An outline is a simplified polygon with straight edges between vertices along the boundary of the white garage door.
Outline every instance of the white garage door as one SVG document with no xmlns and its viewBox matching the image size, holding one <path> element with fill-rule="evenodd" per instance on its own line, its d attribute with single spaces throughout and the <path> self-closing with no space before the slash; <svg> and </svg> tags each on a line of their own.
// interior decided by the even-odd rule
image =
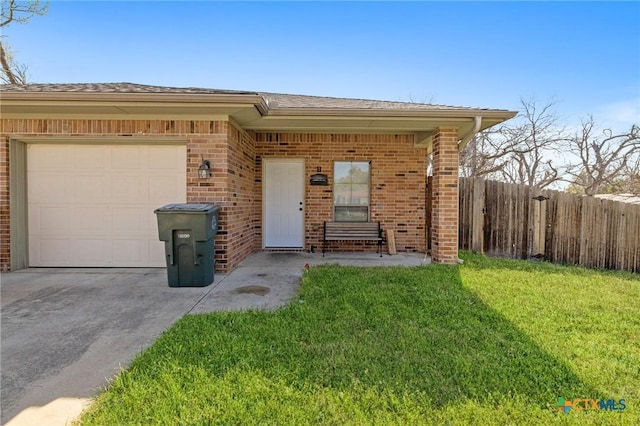
<svg viewBox="0 0 640 426">
<path fill-rule="evenodd" d="M 186 146 L 160 145 L 108 145 L 32 144 L 27 146 L 27 161 L 29 266 L 75 267 L 164 267 L 164 243 L 159 241 L 154 209 L 169 203 L 186 202 Z"/>
</svg>

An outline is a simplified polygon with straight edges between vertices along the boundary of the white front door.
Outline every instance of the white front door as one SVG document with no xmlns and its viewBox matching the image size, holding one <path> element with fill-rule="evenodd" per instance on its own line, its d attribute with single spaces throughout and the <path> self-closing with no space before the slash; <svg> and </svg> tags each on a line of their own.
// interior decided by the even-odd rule
<svg viewBox="0 0 640 426">
<path fill-rule="evenodd" d="M 304 190 L 305 186 L 304 165 L 304 160 L 299 159 L 293 160 L 273 160 L 265 159 L 264 164 L 264 248 L 304 248 Z"/>
</svg>

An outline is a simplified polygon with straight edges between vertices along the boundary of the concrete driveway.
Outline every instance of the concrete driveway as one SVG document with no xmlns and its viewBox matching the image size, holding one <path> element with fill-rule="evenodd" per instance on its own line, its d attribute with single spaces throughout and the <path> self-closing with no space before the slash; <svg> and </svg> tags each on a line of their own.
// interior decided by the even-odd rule
<svg viewBox="0 0 640 426">
<path fill-rule="evenodd" d="M 250 257 L 228 275 L 217 275 L 214 284 L 203 288 L 168 288 L 165 268 L 129 269 L 35 268 L 2 274 L 0 291 L 1 323 L 1 422 L 7 425 L 62 425 L 75 418 L 88 403 L 121 368 L 125 368 L 134 357 L 153 342 L 161 333 L 185 314 L 256 308 L 273 309 L 284 305 L 297 293 L 304 264 L 338 263 L 363 266 L 424 264 L 424 255 L 378 256 L 374 254 L 329 254 L 323 259 L 319 254 L 297 253 L 259 253 Z"/>
<path fill-rule="evenodd" d="M 168 288 L 165 269 L 65 269 L 30 269 L 2 274 L 1 301 L 1 367 L 2 373 L 1 390 L 2 421 L 3 425 L 26 408 L 46 406 L 57 400 L 66 407 L 70 404 L 80 409 L 84 400 L 59 400 L 63 398 L 84 399 L 95 395 L 101 387 L 137 354 L 152 343 L 162 332 L 193 308 L 214 287 L 198 288 Z M 33 418 L 21 424 L 26 424 L 37 421 Z"/>
</svg>

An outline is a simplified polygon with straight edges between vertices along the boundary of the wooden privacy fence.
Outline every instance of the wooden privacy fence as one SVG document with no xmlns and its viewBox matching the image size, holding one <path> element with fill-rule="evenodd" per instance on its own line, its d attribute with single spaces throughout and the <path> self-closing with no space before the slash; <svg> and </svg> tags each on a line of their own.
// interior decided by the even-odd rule
<svg viewBox="0 0 640 426">
<path fill-rule="evenodd" d="M 578 264 L 589 267 L 627 270 L 640 273 L 640 206 L 626 203 L 547 190 L 541 190 L 527 186 L 510 184 L 478 178 L 460 178 L 459 195 L 459 248 L 495 255 L 526 259 L 537 258 L 560 263 Z"/>
</svg>

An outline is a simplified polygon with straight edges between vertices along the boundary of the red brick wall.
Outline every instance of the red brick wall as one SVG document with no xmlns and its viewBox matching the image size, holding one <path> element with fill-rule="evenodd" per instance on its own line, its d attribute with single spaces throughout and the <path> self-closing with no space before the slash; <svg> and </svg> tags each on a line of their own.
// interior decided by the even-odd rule
<svg viewBox="0 0 640 426">
<path fill-rule="evenodd" d="M 222 261 L 226 261 L 230 268 L 237 266 L 242 260 L 255 251 L 261 249 L 255 233 L 259 218 L 257 214 L 259 206 L 255 183 L 255 142 L 251 136 L 230 124 L 228 135 L 227 158 L 227 192 L 225 203 L 228 211 L 232 211 L 234 215 L 226 215 L 226 234 L 227 246 L 223 253 L 218 253 Z"/>
<path fill-rule="evenodd" d="M 0 123 L 0 253 L 0 266 L 7 269 L 10 263 L 8 137 L 62 136 L 66 137 L 129 136 L 164 137 L 184 137 L 187 142 L 187 202 L 221 203 L 219 233 L 216 239 L 216 268 L 218 272 L 228 272 L 247 256 L 262 247 L 262 158 L 301 158 L 305 160 L 305 242 L 306 250 L 315 245 L 317 252 L 322 248 L 322 221 L 333 219 L 333 161 L 371 161 L 371 221 L 381 221 L 383 229 L 394 229 L 398 252 L 425 251 L 425 192 L 426 150 L 414 148 L 412 135 L 380 135 L 358 134 L 353 135 L 266 133 L 245 132 L 225 121 L 143 120 L 30 120 L 2 119 Z M 453 243 L 439 244 L 434 250 L 434 259 L 449 262 L 457 260 L 457 131 L 442 130 L 435 136 L 434 175 L 441 179 L 434 178 L 434 187 L 442 189 L 434 197 L 434 221 L 433 238 L 445 238 Z M 329 249 L 335 251 L 363 250 L 375 251 L 376 243 L 334 243 Z M 312 186 L 308 184 L 309 176 L 317 172 L 318 167 L 329 176 L 330 186 Z M 197 170 L 203 158 L 211 161 L 213 177 L 205 181 L 197 177 Z"/>
<path fill-rule="evenodd" d="M 399 252 L 425 251 L 425 200 L 426 150 L 413 148 L 413 135 L 377 135 L 359 134 L 351 135 L 258 133 L 256 137 L 256 179 L 261 185 L 262 173 L 262 160 L 269 157 L 278 158 L 303 158 L 305 162 L 306 201 L 305 227 L 306 249 L 314 245 L 318 251 L 322 246 L 322 224 L 333 219 L 333 161 L 371 161 L 371 221 L 380 221 L 383 228 L 395 230 L 396 247 Z M 330 245 L 330 251 L 376 250 L 376 243 L 369 243 L 365 249 L 362 242 L 349 243 L 341 242 Z M 318 166 L 329 178 L 330 186 L 312 186 L 308 184 L 309 177 L 317 171 Z M 262 239 L 262 228 L 256 232 L 260 243 Z"/>
<path fill-rule="evenodd" d="M 458 134 L 456 129 L 438 129 L 433 137 L 433 178 L 432 201 L 432 225 L 431 229 L 432 247 L 432 258 L 434 262 L 450 264 L 456 263 L 458 258 Z"/>
</svg>

